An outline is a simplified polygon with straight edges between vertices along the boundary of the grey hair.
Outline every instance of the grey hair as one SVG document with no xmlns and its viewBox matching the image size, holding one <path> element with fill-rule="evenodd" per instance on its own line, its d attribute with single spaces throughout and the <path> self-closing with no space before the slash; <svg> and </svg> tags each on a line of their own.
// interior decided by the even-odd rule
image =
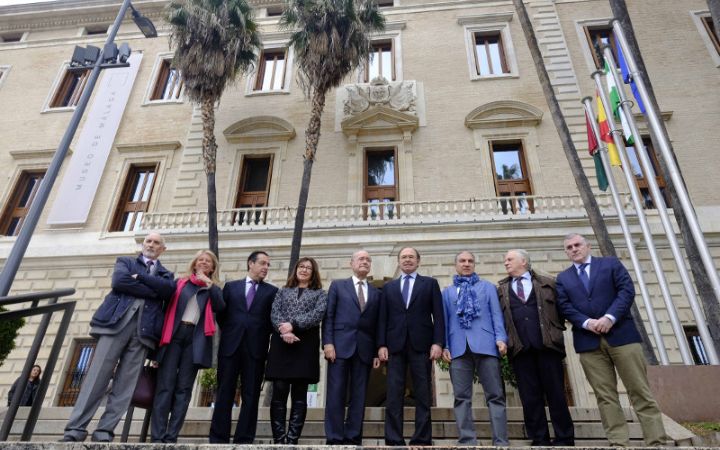
<svg viewBox="0 0 720 450">
<path fill-rule="evenodd" d="M 151 231 L 147 233 L 143 239 L 143 242 L 149 236 L 154 234 L 158 236 L 159 238 L 160 243 L 164 246 L 165 246 L 165 238 L 160 232 L 153 230 L 151 230 Z"/>
<path fill-rule="evenodd" d="M 582 239 L 583 243 L 587 244 L 588 242 L 586 238 L 581 234 L 573 232 L 566 235 L 565 236 L 563 240 L 563 242 L 567 241 L 576 237 L 578 237 Z"/>
<path fill-rule="evenodd" d="M 367 250 L 363 249 L 359 249 L 354 252 L 351 257 L 351 261 L 355 260 L 358 253 L 363 252 L 368 253 L 368 257 L 369 255 L 371 262 L 372 260 L 372 258 Z"/>
<path fill-rule="evenodd" d="M 477 259 L 474 253 L 470 251 L 466 250 L 465 250 L 458 252 L 455 256 L 454 261 L 457 262 L 460 255 L 464 253 L 467 253 L 471 255 L 473 259 L 473 261 L 477 261 Z"/>
<path fill-rule="evenodd" d="M 509 252 L 507 253 L 513 252 L 517 253 L 521 258 L 525 260 L 528 272 L 530 270 L 531 270 L 532 265 L 531 260 L 529 254 L 526 250 L 522 249 L 512 249 L 507 251 Z"/>
</svg>

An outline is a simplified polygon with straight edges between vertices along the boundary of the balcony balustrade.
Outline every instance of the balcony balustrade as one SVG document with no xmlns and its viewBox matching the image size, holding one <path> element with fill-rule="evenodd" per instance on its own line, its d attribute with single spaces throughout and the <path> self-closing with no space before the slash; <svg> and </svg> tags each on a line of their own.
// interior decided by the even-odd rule
<svg viewBox="0 0 720 450">
<path fill-rule="evenodd" d="M 497 197 L 481 199 L 472 198 L 455 200 L 403 202 L 403 201 L 307 206 L 304 227 L 308 229 L 368 227 L 403 225 L 527 221 L 549 219 L 578 218 L 587 217 L 580 195 Z M 293 230 L 296 207 L 256 207 L 222 210 L 218 211 L 218 230 L 223 231 L 271 230 Z M 203 210 L 169 212 L 148 212 L 143 219 L 143 229 L 178 233 L 207 231 L 207 213 Z M 610 194 L 599 194 L 596 198 L 603 214 L 607 216 L 616 216 Z M 632 214 L 629 197 L 624 196 L 624 208 L 628 214 Z"/>
</svg>

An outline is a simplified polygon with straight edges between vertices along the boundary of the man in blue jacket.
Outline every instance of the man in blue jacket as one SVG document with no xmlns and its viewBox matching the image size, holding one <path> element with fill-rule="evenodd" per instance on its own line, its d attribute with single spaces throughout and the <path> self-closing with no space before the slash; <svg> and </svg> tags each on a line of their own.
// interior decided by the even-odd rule
<svg viewBox="0 0 720 450">
<path fill-rule="evenodd" d="M 172 272 L 163 267 L 158 258 L 165 250 L 164 238 L 158 233 L 150 233 L 144 238 L 141 255 L 134 257 L 119 257 L 116 262 L 112 278 L 112 289 L 92 318 L 90 334 L 98 340 L 92 360 L 64 433 L 63 441 L 83 441 L 87 435 L 87 426 L 103 400 L 112 378 L 112 387 L 107 395 L 106 408 L 91 439 L 96 442 L 111 442 L 114 436 L 114 430 L 128 408 L 148 350 L 154 349 L 160 337 L 163 319 L 163 302 L 169 300 L 173 293 L 174 285 Z"/>
<path fill-rule="evenodd" d="M 564 317 L 572 323 L 574 346 L 586 376 L 595 393 L 602 421 L 608 440 L 612 446 L 629 446 L 629 431 L 618 396 L 616 370 L 622 380 L 642 428 L 645 443 L 649 446 L 664 446 L 666 439 L 661 413 L 649 387 L 646 372 L 646 365 L 640 344 L 641 338 L 630 314 L 630 308 L 634 300 L 635 292 L 632 280 L 622 263 L 615 257 L 591 257 L 591 246 L 581 234 L 573 233 L 565 236 L 564 249 L 572 265 L 557 276 L 556 285 L 558 306 Z"/>
<path fill-rule="evenodd" d="M 443 359 L 450 364 L 450 372 L 454 398 L 454 409 L 460 445 L 477 445 L 477 438 L 472 411 L 473 380 L 476 373 L 482 385 L 491 424 L 493 445 L 498 446 L 509 446 L 508 436 L 505 398 L 499 358 L 507 352 L 507 337 L 496 288 L 492 283 L 480 279 L 475 272 L 475 257 L 470 251 L 462 251 L 455 256 L 455 266 L 457 274 L 453 278 L 453 284 L 445 288 L 442 293 L 446 330 L 446 346 L 443 352 Z"/>
</svg>

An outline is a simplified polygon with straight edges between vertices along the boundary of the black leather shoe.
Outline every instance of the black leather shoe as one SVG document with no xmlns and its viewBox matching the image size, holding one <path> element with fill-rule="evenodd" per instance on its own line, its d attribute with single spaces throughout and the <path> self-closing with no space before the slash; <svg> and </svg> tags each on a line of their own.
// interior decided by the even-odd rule
<svg viewBox="0 0 720 450">
<path fill-rule="evenodd" d="M 74 437 L 69 435 L 65 435 L 59 442 L 77 442 L 77 439 Z"/>
</svg>

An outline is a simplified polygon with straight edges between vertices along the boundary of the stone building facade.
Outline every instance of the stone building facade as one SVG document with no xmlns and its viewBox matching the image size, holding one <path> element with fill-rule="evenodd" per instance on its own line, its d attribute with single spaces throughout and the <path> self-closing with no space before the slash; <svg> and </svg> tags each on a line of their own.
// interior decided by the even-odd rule
<svg viewBox="0 0 720 450">
<path fill-rule="evenodd" d="M 318 258 L 325 284 L 349 275 L 349 256 L 361 247 L 373 255 L 373 278 L 379 282 L 398 275 L 395 258 L 401 246 L 413 245 L 423 254 L 420 272 L 450 284 L 455 253 L 468 248 L 476 253 L 478 275 L 494 282 L 503 277 L 502 255 L 510 248 L 527 248 L 537 269 L 553 274 L 568 266 L 561 240 L 568 231 L 592 234 L 560 143 L 512 2 L 505 0 L 398 0 L 382 2 L 388 28 L 373 39 L 376 58 L 328 96 L 311 186 L 302 254 Z M 60 190 L 58 180 L 12 288 L 12 294 L 71 287 L 76 289 L 77 310 L 44 403 L 60 405 L 93 312 L 109 289 L 114 257 L 135 252 L 146 230 L 161 230 L 169 248 L 162 261 L 180 275 L 194 252 L 207 245 L 205 176 L 201 159 L 202 130 L 200 112 L 183 96 L 181 80 L 169 64 L 168 28 L 162 17 L 165 0 L 146 0 L 135 5 L 158 26 L 159 38 L 145 39 L 130 20 L 125 21 L 115 42 L 127 42 L 142 59 L 85 220 L 60 225 L 47 222 Z M 266 249 L 272 257 L 271 282 L 282 286 L 287 272 L 290 240 L 301 175 L 309 106 L 296 82 L 293 50 L 286 48 L 290 33 L 278 27 L 279 1 L 253 0 L 264 46 L 256 69 L 228 89 L 217 107 L 217 192 L 223 279 L 243 277 L 246 256 L 254 249 Z M 83 76 L 73 78 L 66 70 L 75 45 L 102 46 L 121 2 L 112 0 L 60 0 L 48 3 L 0 7 L 0 168 L 0 200 L 4 238 L 0 236 L 0 258 L 6 258 L 15 240 L 11 235 L 23 188 L 30 194 L 38 175 L 46 169 L 73 111 Z M 720 257 L 719 180 L 714 174 L 719 158 L 713 147 L 720 139 L 720 47 L 710 31 L 705 0 L 639 0 L 628 3 L 636 32 L 687 186 L 713 254 Z M 592 160 L 588 154 L 581 98 L 595 91 L 589 74 L 596 70 L 590 39 L 602 35 L 612 14 L 605 0 L 526 0 L 547 68 L 590 181 L 596 187 Z M 683 323 L 691 327 L 693 319 L 657 215 L 647 211 Z M 21 369 L 39 319 L 31 319 L 21 332 L 16 349 L 0 368 L 0 395 L 4 396 Z M 572 350 L 568 356 L 569 395 L 576 406 L 594 406 L 594 398 Z M 680 363 L 677 346 L 654 276 L 647 276 L 671 362 Z M 631 267 L 618 223 L 608 195 L 594 188 L 621 257 Z M 452 396 L 448 374 L 435 370 L 436 405 L 451 406 Z M 81 146 L 79 130 L 59 178 L 66 174 L 75 150 Z M 130 197 L 138 182 L 146 190 L 134 203 Z M 323 405 L 323 379 L 318 390 L 318 405 Z M 650 260 L 640 239 L 640 259 Z M 516 194 L 515 201 L 498 198 Z"/>
</svg>

